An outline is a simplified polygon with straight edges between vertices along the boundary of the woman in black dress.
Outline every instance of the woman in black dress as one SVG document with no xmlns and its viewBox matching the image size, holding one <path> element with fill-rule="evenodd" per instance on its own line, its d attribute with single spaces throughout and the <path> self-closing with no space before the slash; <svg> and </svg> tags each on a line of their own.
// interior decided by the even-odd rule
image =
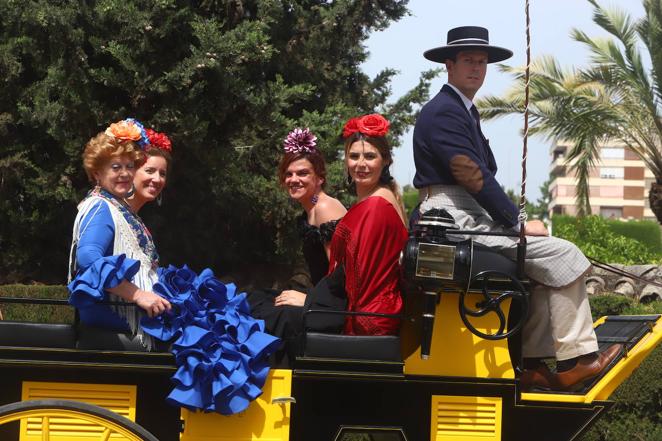
<svg viewBox="0 0 662 441">
<path fill-rule="evenodd" d="M 318 308 L 329 307 L 342 310 L 346 301 L 341 292 L 339 298 L 327 294 L 332 291 L 337 292 L 341 290 L 342 274 L 336 275 L 319 283 L 327 274 L 329 265 L 329 245 L 337 224 L 347 211 L 339 201 L 325 193 L 326 170 L 324 158 L 316 147 L 316 137 L 307 129 L 294 129 L 284 141 L 285 153 L 278 167 L 278 178 L 290 197 L 301 205 L 304 211 L 296 220 L 301 237 L 304 257 L 310 272 L 311 280 L 314 286 L 306 293 L 294 290 L 260 290 L 249 293 L 248 298 L 253 316 L 264 320 L 267 331 L 284 339 L 284 344 L 273 361 L 275 365 L 289 365 L 298 351 L 298 338 L 303 325 L 303 306 L 314 297 L 320 298 L 323 303 Z M 320 323 L 322 327 L 342 327 L 342 322 L 338 325 L 337 320 L 332 320 L 330 324 Z M 313 290 L 322 291 L 322 295 L 308 296 Z M 333 284 L 335 289 L 329 289 L 329 284 Z"/>
<path fill-rule="evenodd" d="M 326 168 L 324 158 L 316 146 L 316 137 L 307 129 L 296 129 L 288 135 L 284 142 L 285 153 L 278 167 L 278 177 L 281 184 L 292 199 L 297 201 L 305 211 L 297 219 L 297 224 L 302 241 L 304 258 L 309 268 L 312 285 L 316 284 L 327 274 L 328 268 L 329 244 L 335 230 L 335 226 L 347 211 L 339 201 L 324 192 L 326 181 Z M 284 304 L 296 304 L 296 294 L 292 294 L 293 302 Z"/>
</svg>

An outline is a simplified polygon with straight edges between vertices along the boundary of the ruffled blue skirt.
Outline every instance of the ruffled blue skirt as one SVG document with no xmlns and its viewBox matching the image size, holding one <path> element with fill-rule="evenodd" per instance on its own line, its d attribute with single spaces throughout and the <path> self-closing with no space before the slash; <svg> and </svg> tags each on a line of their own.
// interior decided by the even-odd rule
<svg viewBox="0 0 662 441">
<path fill-rule="evenodd" d="M 167 299 L 172 305 L 172 311 L 158 317 L 150 318 L 146 316 L 141 319 L 141 326 L 144 332 L 159 340 L 171 342 L 173 354 L 178 368 L 172 379 L 175 386 L 167 398 L 170 403 L 193 410 L 212 411 L 227 415 L 244 411 L 251 402 L 261 394 L 269 369 L 269 356 L 278 349 L 281 340 L 264 332 L 264 321 L 252 318 L 245 293 L 237 293 L 234 284 L 225 285 L 216 278 L 211 270 L 206 269 L 197 275 L 186 266 L 179 268 L 171 266 L 165 269 L 159 269 L 159 280 L 153 287 L 153 291 Z M 82 310 L 93 308 L 95 303 L 105 299 L 104 288 L 116 286 L 124 278 L 130 280 L 137 268 L 130 259 L 114 259 L 81 274 L 70 284 L 70 302 Z"/>
<path fill-rule="evenodd" d="M 140 321 L 144 332 L 160 340 L 172 342 L 172 349 L 178 368 L 172 379 L 176 386 L 166 399 L 173 404 L 190 409 L 200 409 L 228 415 L 245 410 L 251 402 L 261 394 L 269 369 L 268 356 L 276 351 L 280 343 L 279 339 L 264 332 L 264 322 L 251 316 L 245 293 L 237 293 L 234 284 L 225 285 L 215 278 L 211 270 L 206 269 L 197 275 L 186 266 L 179 268 L 171 266 L 160 270 L 158 283 L 154 284 L 153 291 L 170 301 L 173 307 L 172 312 L 153 318 L 145 317 Z"/>
</svg>

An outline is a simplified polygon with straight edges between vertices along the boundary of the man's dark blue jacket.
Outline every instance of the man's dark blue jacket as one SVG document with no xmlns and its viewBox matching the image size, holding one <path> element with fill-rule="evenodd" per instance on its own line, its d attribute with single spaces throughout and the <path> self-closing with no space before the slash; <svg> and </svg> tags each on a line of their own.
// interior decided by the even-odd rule
<svg viewBox="0 0 662 441">
<path fill-rule="evenodd" d="M 420 189 L 432 185 L 461 185 L 485 209 L 494 220 L 506 227 L 512 227 L 517 224 L 518 210 L 495 179 L 497 167 L 493 154 L 487 140 L 481 132 L 478 125 L 456 92 L 449 85 L 444 85 L 440 92 L 422 108 L 414 129 L 413 147 L 416 172 L 413 183 L 415 187 Z"/>
</svg>

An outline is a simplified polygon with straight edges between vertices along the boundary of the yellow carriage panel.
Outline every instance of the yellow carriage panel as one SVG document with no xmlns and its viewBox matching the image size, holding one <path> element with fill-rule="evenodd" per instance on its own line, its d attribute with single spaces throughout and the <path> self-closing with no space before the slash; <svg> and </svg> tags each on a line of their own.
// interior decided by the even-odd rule
<svg viewBox="0 0 662 441">
<path fill-rule="evenodd" d="M 79 383 L 43 382 L 30 382 L 22 383 L 22 400 L 66 400 L 82 402 L 102 407 L 135 422 L 137 389 L 135 385 L 84 384 Z M 44 436 L 44 427 L 46 427 L 51 440 L 67 440 L 86 441 L 103 439 L 104 427 L 91 421 L 68 417 L 55 412 L 47 421 L 38 417 L 31 417 L 20 420 L 20 441 L 41 441 Z M 118 433 L 109 434 L 109 439 L 116 441 L 127 439 Z"/>
<path fill-rule="evenodd" d="M 182 419 L 184 423 L 184 432 L 181 437 L 181 441 L 289 441 L 292 370 L 276 369 L 270 371 L 261 396 L 257 399 L 243 412 L 230 416 L 226 416 L 215 413 L 193 412 L 182 408 Z"/>
<path fill-rule="evenodd" d="M 497 397 L 450 396 L 441 395 L 433 395 L 431 405 L 431 441 L 501 441 L 502 412 L 502 399 Z"/>
<path fill-rule="evenodd" d="M 445 376 L 503 379 L 514 379 L 514 372 L 510 358 L 507 340 L 485 340 L 471 332 L 464 324 L 458 312 L 458 302 L 459 294 L 443 292 L 436 309 L 430 357 L 426 360 L 421 359 L 420 346 L 413 342 L 420 341 L 418 336 L 420 324 L 404 321 L 401 335 L 406 345 L 416 349 L 410 353 L 405 353 L 405 374 L 412 375 Z M 470 318 L 477 329 L 488 334 L 496 332 L 499 327 L 498 317 L 493 313 L 489 313 L 482 317 Z M 479 294 L 468 293 L 466 304 L 476 303 L 484 299 Z M 502 303 L 503 314 L 507 317 L 510 304 L 509 299 Z"/>
</svg>

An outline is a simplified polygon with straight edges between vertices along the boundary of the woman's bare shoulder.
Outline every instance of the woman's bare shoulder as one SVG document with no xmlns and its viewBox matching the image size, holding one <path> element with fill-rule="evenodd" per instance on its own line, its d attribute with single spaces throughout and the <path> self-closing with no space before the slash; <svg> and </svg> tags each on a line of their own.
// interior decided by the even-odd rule
<svg viewBox="0 0 662 441">
<path fill-rule="evenodd" d="M 340 201 L 330 196 L 326 195 L 322 199 L 321 197 L 315 206 L 315 223 L 319 225 L 323 223 L 342 218 L 347 211 Z"/>
</svg>

